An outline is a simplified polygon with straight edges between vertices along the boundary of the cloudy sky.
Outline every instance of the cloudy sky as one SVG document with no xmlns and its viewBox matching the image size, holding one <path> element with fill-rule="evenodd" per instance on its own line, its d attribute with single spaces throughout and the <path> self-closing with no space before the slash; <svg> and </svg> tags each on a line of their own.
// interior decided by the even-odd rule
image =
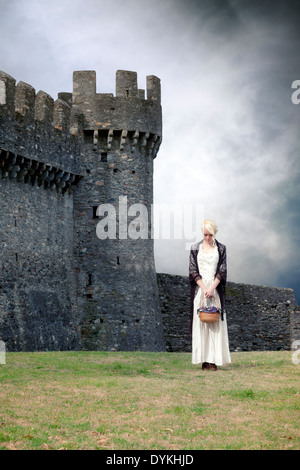
<svg viewBox="0 0 300 470">
<path fill-rule="evenodd" d="M 300 106 L 292 103 L 292 82 L 300 79 L 299 40 L 300 2 L 295 0 L 100 0 L 0 0 L 0 69 L 14 77 L 30 84 L 38 91 L 43 90 L 56 99 L 58 91 L 72 91 L 72 71 L 77 70 L 97 70 L 97 92 L 115 93 L 115 73 L 119 68 L 138 72 L 139 88 L 146 88 L 146 75 L 156 75 L 162 80 L 163 142 L 155 164 L 154 184 L 155 204 L 184 204 L 193 208 L 201 207 L 201 215 L 216 220 L 219 227 L 218 239 L 228 247 L 228 276 L 230 281 L 293 288 L 300 305 L 300 217 L 299 152 Z M 182 240 L 155 240 L 156 271 L 187 275 L 188 252 L 184 236 Z"/>
</svg>

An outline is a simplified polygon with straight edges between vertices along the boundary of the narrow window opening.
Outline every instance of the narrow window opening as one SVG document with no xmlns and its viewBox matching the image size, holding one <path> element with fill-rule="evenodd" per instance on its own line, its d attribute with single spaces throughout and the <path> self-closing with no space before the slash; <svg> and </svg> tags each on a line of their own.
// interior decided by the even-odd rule
<svg viewBox="0 0 300 470">
<path fill-rule="evenodd" d="M 91 286 L 92 286 L 92 274 L 90 273 L 88 273 L 87 284 L 87 290 L 86 294 L 87 298 L 93 298 L 93 294 Z"/>
<path fill-rule="evenodd" d="M 15 257 L 17 264 L 18 262 L 18 253 L 15 253 Z"/>
<path fill-rule="evenodd" d="M 93 211 L 93 219 L 97 219 L 98 218 L 97 214 L 97 210 L 98 206 L 94 206 L 92 207 Z"/>
<path fill-rule="evenodd" d="M 117 258 L 117 264 L 120 265 L 120 259 L 118 255 Z"/>
<path fill-rule="evenodd" d="M 101 162 L 107 162 L 107 152 L 102 152 L 101 155 Z"/>
<path fill-rule="evenodd" d="M 129 96 L 129 89 L 125 89 L 126 98 L 130 97 Z"/>
</svg>

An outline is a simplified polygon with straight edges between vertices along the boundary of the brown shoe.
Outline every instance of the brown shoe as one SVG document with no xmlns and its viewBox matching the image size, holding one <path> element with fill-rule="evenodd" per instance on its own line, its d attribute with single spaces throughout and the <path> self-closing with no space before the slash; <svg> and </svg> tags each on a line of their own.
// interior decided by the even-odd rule
<svg viewBox="0 0 300 470">
<path fill-rule="evenodd" d="M 209 368 L 209 363 L 205 362 L 202 364 L 202 370 L 209 370 L 210 366 Z"/>
<path fill-rule="evenodd" d="M 215 371 L 217 371 L 217 366 L 213 363 L 209 363 L 209 369 Z"/>
</svg>

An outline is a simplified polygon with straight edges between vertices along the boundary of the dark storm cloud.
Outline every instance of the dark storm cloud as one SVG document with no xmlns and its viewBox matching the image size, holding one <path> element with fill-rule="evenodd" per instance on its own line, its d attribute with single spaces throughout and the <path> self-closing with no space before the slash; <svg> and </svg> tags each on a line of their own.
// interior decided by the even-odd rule
<svg viewBox="0 0 300 470">
<path fill-rule="evenodd" d="M 162 83 L 163 121 L 163 142 L 158 157 L 155 161 L 154 188 L 156 203 L 175 203 L 203 204 L 206 217 L 216 218 L 220 228 L 219 237 L 228 247 L 229 280 L 270 285 L 293 286 L 300 296 L 299 275 L 299 150 L 300 107 L 291 103 L 291 82 L 300 78 L 299 43 L 300 1 L 232 0 L 111 0 L 53 0 L 47 3 L 36 0 L 0 0 L 0 69 L 50 94 L 55 98 L 60 91 L 72 91 L 72 70 L 92 69 L 97 71 L 97 92 L 114 92 L 115 71 L 119 69 L 136 70 L 138 74 L 140 88 L 145 88 L 145 76 L 152 74 L 160 76 Z M 186 274 L 188 253 L 185 249 L 185 241 L 167 242 L 157 240 L 156 245 L 157 270 Z"/>
<path fill-rule="evenodd" d="M 220 223 L 220 234 L 228 245 L 230 256 L 229 272 L 233 279 L 245 282 L 273 284 L 289 286 L 291 282 L 299 300 L 299 244 L 300 240 L 298 208 L 299 202 L 299 108 L 291 103 L 291 82 L 300 76 L 298 55 L 299 35 L 299 2 L 246 2 L 241 1 L 219 2 L 188 1 L 180 4 L 181 13 L 185 14 L 187 30 L 193 31 L 192 55 L 200 61 L 198 67 L 193 64 L 194 79 L 202 89 L 197 96 L 196 87 L 189 86 L 190 95 L 194 94 L 194 101 L 188 101 L 188 119 L 185 113 L 184 95 L 182 99 L 181 110 L 187 119 L 189 131 L 182 124 L 181 131 L 188 136 L 184 145 L 179 145 L 182 155 L 189 154 L 190 170 L 186 170 L 189 184 L 181 183 L 182 192 L 205 204 L 206 216 L 214 216 Z M 190 135 L 198 135 L 191 143 Z M 174 185 L 179 187 L 180 176 Z M 197 57 L 195 43 L 199 48 Z"/>
</svg>

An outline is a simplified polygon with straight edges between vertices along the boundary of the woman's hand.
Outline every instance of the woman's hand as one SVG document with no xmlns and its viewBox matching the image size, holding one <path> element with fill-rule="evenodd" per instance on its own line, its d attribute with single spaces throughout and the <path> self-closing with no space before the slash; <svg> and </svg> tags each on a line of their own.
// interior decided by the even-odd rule
<svg viewBox="0 0 300 470">
<path fill-rule="evenodd" d="M 202 280 L 200 278 L 197 282 L 198 286 L 201 288 L 204 293 L 205 297 L 206 295 L 207 289 Z"/>
<path fill-rule="evenodd" d="M 205 298 L 209 298 L 214 297 L 214 289 L 215 288 L 211 287 L 205 291 L 204 294 Z"/>
<path fill-rule="evenodd" d="M 214 297 L 214 292 L 218 285 L 219 285 L 220 281 L 218 278 L 215 278 L 214 282 L 210 288 L 205 290 L 207 291 L 205 292 L 204 293 L 206 298 L 209 298 Z"/>
</svg>

